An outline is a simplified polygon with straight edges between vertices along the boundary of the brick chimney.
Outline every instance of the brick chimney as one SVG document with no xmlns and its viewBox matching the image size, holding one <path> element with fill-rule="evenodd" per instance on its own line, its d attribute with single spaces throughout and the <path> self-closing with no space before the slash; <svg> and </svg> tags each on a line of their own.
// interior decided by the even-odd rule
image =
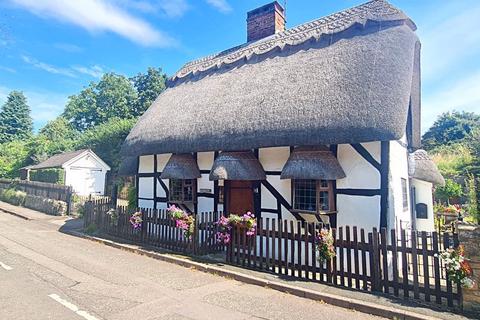
<svg viewBox="0 0 480 320">
<path fill-rule="evenodd" d="M 273 2 L 248 12 L 247 15 L 247 42 L 254 41 L 267 37 L 276 33 L 284 31 L 286 22 L 284 8 L 276 1 Z"/>
</svg>

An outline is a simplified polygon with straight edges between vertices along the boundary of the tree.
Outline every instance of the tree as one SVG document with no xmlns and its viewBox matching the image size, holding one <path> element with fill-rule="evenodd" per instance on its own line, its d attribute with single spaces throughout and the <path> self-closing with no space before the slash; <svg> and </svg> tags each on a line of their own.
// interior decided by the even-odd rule
<svg viewBox="0 0 480 320">
<path fill-rule="evenodd" d="M 463 195 L 462 186 L 454 181 L 450 179 L 445 179 L 445 184 L 444 186 L 440 186 L 436 188 L 435 193 L 436 198 L 440 200 L 449 204 L 451 199 L 460 197 Z"/>
<path fill-rule="evenodd" d="M 30 158 L 36 163 L 40 162 L 45 160 L 53 155 L 64 152 L 71 151 L 75 148 L 75 143 L 79 136 L 79 134 L 67 120 L 62 117 L 58 117 L 58 118 L 49 122 L 41 129 L 39 133 L 32 141 L 30 145 Z"/>
<path fill-rule="evenodd" d="M 120 156 L 120 150 L 123 143 L 136 121 L 136 119 L 129 119 L 111 118 L 109 121 L 90 129 L 83 133 L 77 145 L 77 149 L 84 148 L 90 148 L 101 158 L 112 167 L 112 172 L 116 172 L 120 164 L 121 157 Z"/>
<path fill-rule="evenodd" d="M 480 128 L 480 115 L 469 112 L 460 112 L 454 111 L 441 114 L 437 119 L 429 130 L 423 135 L 422 140 L 423 147 L 427 150 L 431 150 L 442 145 L 450 145 L 454 143 L 461 142 L 468 139 L 476 128 Z"/>
<path fill-rule="evenodd" d="M 138 96 L 135 113 L 138 116 L 142 115 L 151 105 L 160 94 L 165 90 L 167 77 L 165 73 L 163 73 L 161 68 L 157 68 L 149 67 L 146 73 L 140 73 L 135 76 L 131 79 L 137 92 Z"/>
<path fill-rule="evenodd" d="M 32 119 L 30 113 L 30 108 L 27 104 L 26 98 L 22 92 L 18 91 L 13 91 L 8 95 L 6 103 L 2 107 L 0 113 L 0 143 L 8 142 L 19 139 L 25 139 L 31 136 L 33 128 Z"/>
<path fill-rule="evenodd" d="M 21 140 L 15 140 L 13 141 L 7 142 L 0 145 L 0 177 L 7 178 L 14 178 L 19 176 L 19 169 L 27 165 L 28 165 L 28 147 L 29 141 Z"/>
<path fill-rule="evenodd" d="M 63 115 L 77 130 L 82 132 L 116 117 L 121 118 L 132 118 L 137 116 L 136 108 L 137 98 L 137 93 L 130 80 L 124 76 L 113 73 L 105 73 L 99 83 L 92 83 L 78 94 L 70 97 L 65 109 Z"/>
</svg>

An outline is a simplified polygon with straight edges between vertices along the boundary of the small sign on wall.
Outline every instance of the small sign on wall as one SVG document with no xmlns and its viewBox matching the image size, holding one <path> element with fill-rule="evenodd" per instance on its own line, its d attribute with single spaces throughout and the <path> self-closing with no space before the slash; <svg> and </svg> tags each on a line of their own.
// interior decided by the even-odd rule
<svg viewBox="0 0 480 320">
<path fill-rule="evenodd" d="M 212 193 L 212 189 L 201 188 L 199 191 L 201 193 Z"/>
<path fill-rule="evenodd" d="M 428 217 L 428 209 L 427 204 L 423 203 L 419 203 L 417 204 L 416 205 L 416 217 L 420 219 L 427 219 Z"/>
</svg>

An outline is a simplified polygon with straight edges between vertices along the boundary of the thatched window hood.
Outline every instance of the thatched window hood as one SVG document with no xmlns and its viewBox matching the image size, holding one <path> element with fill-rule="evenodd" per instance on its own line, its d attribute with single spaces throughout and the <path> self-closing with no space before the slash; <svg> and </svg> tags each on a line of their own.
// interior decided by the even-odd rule
<svg viewBox="0 0 480 320">
<path fill-rule="evenodd" d="M 431 159 L 426 151 L 421 149 L 414 152 L 409 155 L 409 173 L 410 177 L 420 180 L 430 182 L 436 185 L 445 185 L 445 180 L 439 171 L 435 163 Z"/>
<path fill-rule="evenodd" d="M 284 167 L 281 174 L 281 179 L 302 179 L 325 180 L 334 180 L 346 177 L 345 173 L 334 154 L 326 147 L 321 146 L 319 147 L 298 147 L 294 149 Z"/>
<path fill-rule="evenodd" d="M 215 160 L 210 173 L 210 180 L 266 180 L 266 175 L 264 169 L 252 151 L 241 151 L 239 152 L 223 152 L 219 154 Z"/>
<path fill-rule="evenodd" d="M 251 150 L 256 148 L 298 145 L 321 145 L 393 140 L 400 139 L 405 133 L 408 115 L 412 116 L 412 146 L 418 145 L 420 138 L 419 60 L 420 46 L 413 23 L 404 13 L 382 0 L 376 0 L 287 30 L 257 41 L 251 42 L 187 64 L 170 79 L 166 89 L 139 120 L 127 138 L 123 149 L 124 155 L 134 155 L 189 152 Z"/>
<path fill-rule="evenodd" d="M 186 154 L 173 154 L 169 159 L 163 170 L 161 175 L 161 179 L 196 179 L 201 177 L 201 175 L 197 162 L 191 153 Z"/>
</svg>

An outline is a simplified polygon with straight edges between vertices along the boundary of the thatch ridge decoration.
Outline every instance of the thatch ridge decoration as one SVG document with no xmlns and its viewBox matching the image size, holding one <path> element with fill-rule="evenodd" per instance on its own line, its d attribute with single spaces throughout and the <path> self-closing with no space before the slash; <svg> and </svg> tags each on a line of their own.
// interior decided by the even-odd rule
<svg viewBox="0 0 480 320">
<path fill-rule="evenodd" d="M 436 165 L 425 150 L 419 149 L 409 155 L 409 173 L 411 177 L 420 180 L 430 182 L 436 185 L 445 186 L 445 180 L 438 169 Z"/>
<path fill-rule="evenodd" d="M 329 15 L 325 17 L 308 22 L 263 39 L 235 47 L 185 64 L 171 79 L 173 81 L 214 68 L 219 69 L 224 66 L 235 63 L 242 60 L 245 62 L 256 56 L 262 55 L 276 49 L 283 50 L 289 46 L 295 46 L 308 41 L 317 41 L 322 37 L 341 32 L 356 25 L 363 26 L 370 22 L 401 21 L 409 26 L 412 30 L 416 30 L 415 24 L 401 11 L 383 0 L 374 0 L 364 4 Z"/>
<path fill-rule="evenodd" d="M 337 159 L 331 151 L 326 147 L 320 146 L 322 147 L 298 147 L 294 149 L 282 170 L 281 179 L 302 179 L 325 180 L 334 180 L 347 177 L 345 173 Z"/>
<path fill-rule="evenodd" d="M 265 180 L 266 176 L 265 172 L 260 162 L 251 151 L 238 151 L 236 152 L 221 152 L 215 160 L 209 176 L 210 180 L 248 180 L 252 181 L 257 180 Z"/>
<path fill-rule="evenodd" d="M 190 152 L 186 154 L 173 154 L 169 159 L 163 170 L 161 175 L 161 179 L 196 179 L 201 177 L 201 175 L 197 162 Z"/>
</svg>

